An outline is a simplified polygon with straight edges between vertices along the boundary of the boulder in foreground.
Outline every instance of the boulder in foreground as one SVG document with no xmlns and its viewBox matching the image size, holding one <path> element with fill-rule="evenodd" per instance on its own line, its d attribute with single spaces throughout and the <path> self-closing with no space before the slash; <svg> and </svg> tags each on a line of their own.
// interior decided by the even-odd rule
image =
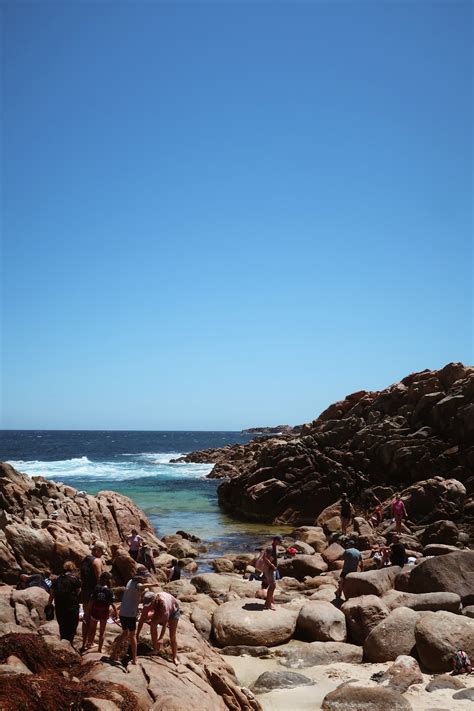
<svg viewBox="0 0 474 711">
<path fill-rule="evenodd" d="M 295 630 L 299 610 L 279 606 L 274 610 L 265 610 L 263 601 L 252 598 L 246 598 L 225 603 L 217 607 L 213 614 L 213 630 L 217 643 L 222 646 L 244 645 L 263 646 L 271 647 L 277 645 L 286 643 L 292 637 Z"/>
<path fill-rule="evenodd" d="M 388 688 L 366 687 L 355 686 L 349 683 L 345 683 L 325 696 L 321 708 L 330 711 L 410 711 L 412 708 L 409 702 L 399 693 Z"/>
<path fill-rule="evenodd" d="M 443 672 L 451 670 L 452 666 L 451 662 L 453 653 L 458 649 L 464 649 L 472 661 L 474 657 L 474 620 L 462 615 L 459 615 L 444 611 L 437 612 L 427 612 L 422 614 L 415 627 L 416 648 L 423 667 L 430 672 Z"/>
</svg>

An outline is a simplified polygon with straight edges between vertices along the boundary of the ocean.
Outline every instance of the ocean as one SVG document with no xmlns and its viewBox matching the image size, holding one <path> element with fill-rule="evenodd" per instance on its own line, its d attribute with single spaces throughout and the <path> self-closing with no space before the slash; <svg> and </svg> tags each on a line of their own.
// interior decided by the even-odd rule
<svg viewBox="0 0 474 711">
<path fill-rule="evenodd" d="M 265 525 L 234 520 L 219 509 L 217 501 L 217 487 L 220 481 L 205 478 L 213 466 L 205 464 L 171 463 L 171 460 L 191 451 L 251 441 L 252 436 L 238 432 L 176 432 L 102 431 L 24 431 L 2 430 L 0 434 L 0 461 L 6 461 L 21 472 L 63 482 L 92 494 L 107 489 L 127 495 L 145 512 L 160 536 L 186 530 L 198 536 L 210 545 L 209 558 L 231 551 L 253 550 L 273 529 Z"/>
</svg>

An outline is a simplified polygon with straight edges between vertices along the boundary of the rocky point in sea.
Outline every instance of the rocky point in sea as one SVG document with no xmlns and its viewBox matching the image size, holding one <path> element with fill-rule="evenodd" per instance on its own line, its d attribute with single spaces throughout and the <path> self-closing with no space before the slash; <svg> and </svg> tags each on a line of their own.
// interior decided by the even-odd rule
<svg viewBox="0 0 474 711">
<path fill-rule="evenodd" d="M 179 711 L 193 704 L 204 711 L 317 708 L 334 709 L 386 709 L 473 708 L 474 675 L 450 676 L 453 652 L 461 647 L 474 659 L 474 552 L 471 548 L 472 496 L 472 441 L 474 369 L 452 363 L 443 370 L 412 375 L 382 393 L 358 393 L 331 407 L 298 435 L 260 438 L 244 447 L 229 447 L 222 453 L 197 454 L 223 460 L 216 468 L 234 475 L 222 485 L 234 484 L 244 500 L 232 510 L 239 514 L 295 524 L 281 545 L 275 611 L 265 610 L 260 581 L 250 579 L 259 552 L 229 553 L 212 561 L 214 572 L 199 571 L 200 540 L 184 531 L 158 539 L 145 514 L 128 498 L 109 491 L 90 496 L 39 477 L 29 478 L 5 464 L 0 466 L 0 710 L 5 711 L 21 708 L 43 711 L 65 708 L 106 711 L 131 709 Z M 168 640 L 159 655 L 152 655 L 149 630 L 140 635 L 138 665 L 129 665 L 126 648 L 119 664 L 110 664 L 109 654 L 121 629 L 115 624 L 108 624 L 103 654 L 89 651 L 81 657 L 70 643 L 59 639 L 58 623 L 44 619 L 48 594 L 40 587 L 19 591 L 14 588 L 19 571 L 59 573 L 67 558 L 78 563 L 95 540 L 103 540 L 109 549 L 105 560 L 118 601 L 136 566 L 124 543 L 131 528 L 137 528 L 152 548 L 156 570 L 151 580 L 179 599 L 182 613 L 178 628 L 179 666 L 172 663 Z M 389 507 L 395 489 L 401 489 L 410 519 L 403 526 L 401 539 L 413 564 L 378 569 L 373 554 L 377 548 L 391 544 L 395 533 Z M 351 495 L 357 510 L 349 532 L 361 554 L 363 570 L 345 576 L 343 601 L 337 597 L 346 540 L 341 531 L 339 495 L 344 487 Z M 383 521 L 374 529 L 367 520 L 364 496 L 356 484 L 370 486 L 383 503 Z M 167 583 L 166 567 L 173 557 L 182 559 L 183 579 Z M 264 492 L 281 492 L 275 481 L 285 485 L 281 498 Z M 288 500 L 291 481 L 298 496 Z M 321 501 L 314 493 L 321 487 Z"/>
<path fill-rule="evenodd" d="M 218 489 L 220 505 L 231 514 L 245 519 L 299 525 L 310 524 L 345 491 L 361 512 L 367 508 L 366 491 L 373 491 L 382 500 L 389 498 L 395 490 L 403 490 L 410 520 L 424 525 L 444 518 L 472 526 L 474 519 L 474 367 L 467 367 L 460 363 L 450 363 L 440 370 L 416 372 L 382 391 L 373 392 L 360 390 L 331 405 L 313 421 L 302 426 L 298 433 L 282 433 L 277 437 L 259 437 L 244 445 L 238 444 L 219 449 L 190 453 L 183 460 L 216 463 L 209 477 L 225 479 Z"/>
</svg>

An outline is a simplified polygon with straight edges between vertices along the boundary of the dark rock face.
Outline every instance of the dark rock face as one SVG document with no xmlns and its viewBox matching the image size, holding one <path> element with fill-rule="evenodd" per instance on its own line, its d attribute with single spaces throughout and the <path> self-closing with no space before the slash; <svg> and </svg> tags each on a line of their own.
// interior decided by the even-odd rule
<svg viewBox="0 0 474 711">
<path fill-rule="evenodd" d="M 474 464 L 474 367 L 466 367 L 459 363 L 452 363 L 437 371 L 426 370 L 409 376 L 380 392 L 359 391 L 330 406 L 313 422 L 303 425 L 300 432 L 256 439 L 246 445 L 239 445 L 187 455 L 189 461 L 216 462 L 211 477 L 227 477 L 219 488 L 219 501 L 223 508 L 234 515 L 249 519 L 294 524 L 312 523 L 325 508 L 339 499 L 342 491 L 347 491 L 357 507 L 365 508 L 364 491 L 372 488 L 383 498 L 391 496 L 386 484 L 403 490 L 409 488 L 406 504 L 410 519 L 426 525 L 440 519 L 462 521 L 464 506 L 467 515 L 474 519 L 473 475 Z M 450 541 L 455 539 L 455 530 L 445 530 L 445 538 Z M 470 493 L 466 495 L 465 481 Z M 388 513 L 388 500 L 384 509 Z"/>
<path fill-rule="evenodd" d="M 298 686 L 303 686 L 312 685 L 315 683 L 311 679 L 299 673 L 287 671 L 280 671 L 272 672 L 265 672 L 258 677 L 252 688 L 252 691 L 257 694 L 265 693 L 277 689 L 283 689 L 294 688 Z"/>
</svg>

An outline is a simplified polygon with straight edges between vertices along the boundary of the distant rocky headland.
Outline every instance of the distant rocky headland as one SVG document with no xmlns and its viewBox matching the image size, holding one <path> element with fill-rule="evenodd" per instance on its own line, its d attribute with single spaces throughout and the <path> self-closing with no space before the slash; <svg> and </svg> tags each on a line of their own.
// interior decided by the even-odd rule
<svg viewBox="0 0 474 711">
<path fill-rule="evenodd" d="M 242 434 L 278 434 L 282 433 L 289 434 L 295 434 L 301 431 L 302 425 L 293 426 L 284 424 L 286 425 L 278 425 L 273 427 L 269 426 L 261 427 L 254 427 L 242 430 Z"/>
<path fill-rule="evenodd" d="M 382 391 L 358 391 L 331 405 L 313 421 L 302 426 L 298 432 L 282 432 L 276 437 L 257 437 L 248 443 L 195 452 L 186 456 L 184 461 L 216 463 L 210 477 L 224 479 L 218 490 L 220 505 L 232 515 L 246 519 L 302 525 L 312 523 L 323 510 L 338 500 L 343 491 L 347 492 L 357 507 L 364 509 L 366 490 L 372 490 L 384 501 L 397 489 L 406 490 L 410 518 L 423 524 L 444 517 L 471 524 L 474 517 L 474 368 L 450 362 L 444 368 L 434 371 L 426 370 L 411 374 Z M 458 481 L 463 493 L 453 493 L 458 485 L 441 484 L 438 478 Z"/>
</svg>

